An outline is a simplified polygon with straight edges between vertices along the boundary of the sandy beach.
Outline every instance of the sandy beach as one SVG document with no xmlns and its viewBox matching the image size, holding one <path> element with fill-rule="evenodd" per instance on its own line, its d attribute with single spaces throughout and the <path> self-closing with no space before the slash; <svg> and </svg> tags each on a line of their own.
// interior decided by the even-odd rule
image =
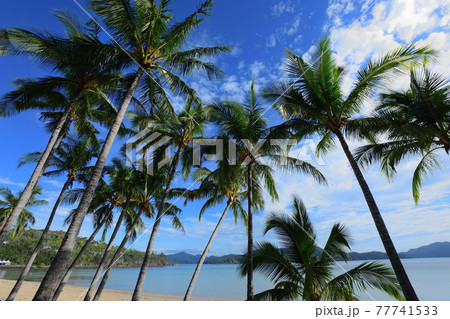
<svg viewBox="0 0 450 319">
<path fill-rule="evenodd" d="M 58 301 L 73 301 L 82 300 L 86 291 L 87 287 L 76 286 L 70 285 L 66 285 Z M 132 296 L 132 291 L 123 291 L 119 290 L 105 289 L 100 299 L 102 301 L 130 301 Z M 16 298 L 16 301 L 31 301 L 39 286 L 39 282 L 35 282 L 26 281 L 23 284 Z M 142 293 L 142 301 L 183 301 L 183 296 L 161 294 L 149 293 Z M 0 298 L 6 298 L 14 285 L 15 281 L 11 280 L 0 280 Z M 227 299 L 197 297 L 190 298 L 195 301 L 223 301 Z"/>
</svg>

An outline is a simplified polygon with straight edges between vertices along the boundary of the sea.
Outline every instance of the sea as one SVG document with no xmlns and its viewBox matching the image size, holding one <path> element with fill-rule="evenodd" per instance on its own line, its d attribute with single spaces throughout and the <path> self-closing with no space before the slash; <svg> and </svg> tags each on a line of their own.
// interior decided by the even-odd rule
<svg viewBox="0 0 450 319">
<path fill-rule="evenodd" d="M 403 264 L 420 300 L 427 301 L 450 301 L 450 258 L 418 258 L 416 259 L 402 259 Z M 244 300 L 246 296 L 246 278 L 241 277 L 237 270 L 237 265 L 218 265 L 204 264 L 193 292 L 193 296 L 202 297 Z M 183 264 L 178 266 L 158 267 L 149 268 L 143 290 L 145 292 L 176 295 L 184 295 L 188 286 L 196 265 L 192 264 Z M 139 268 L 117 268 L 112 271 L 105 288 L 121 290 L 132 291 L 137 280 Z M 67 284 L 88 287 L 96 269 L 76 269 Z M 358 294 L 360 300 L 374 301 L 383 301 L 392 300 L 388 295 L 373 289 Z M 254 276 L 254 289 L 255 293 L 273 288 L 274 284 L 265 277 L 256 272 Z M 339 262 L 335 269 L 337 274 L 359 265 L 362 261 L 352 261 L 348 263 Z M 8 279 L 13 280 L 18 278 L 21 270 L 0 270 L 0 279 Z M 41 281 L 45 274 L 45 270 L 32 270 L 27 279 L 31 281 Z M 381 260 L 380 262 L 389 262 Z"/>
</svg>

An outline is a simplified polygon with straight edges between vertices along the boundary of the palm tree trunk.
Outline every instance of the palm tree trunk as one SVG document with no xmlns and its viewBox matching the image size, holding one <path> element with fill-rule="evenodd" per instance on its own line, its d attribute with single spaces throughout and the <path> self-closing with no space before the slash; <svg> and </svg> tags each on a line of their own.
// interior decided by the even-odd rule
<svg viewBox="0 0 450 319">
<path fill-rule="evenodd" d="M 0 226 L 0 231 L 3 230 L 4 227 L 8 218 L 6 216 L 2 221 L 1 225 Z"/>
<path fill-rule="evenodd" d="M 50 164 L 50 160 L 52 159 L 54 154 L 59 147 L 62 141 L 65 137 L 70 128 L 73 121 L 73 119 L 70 115 L 68 119 L 65 123 L 56 141 L 55 142 L 49 155 L 46 162 L 45 161 L 43 172 L 47 169 Z"/>
<path fill-rule="evenodd" d="M 253 282 L 253 181 L 252 166 L 250 163 L 247 167 L 248 171 L 248 251 L 247 270 L 248 268 L 247 277 L 247 301 L 254 301 Z"/>
<path fill-rule="evenodd" d="M 65 285 L 68 281 L 73 271 L 78 264 L 87 249 L 97 234 L 103 226 L 107 221 L 112 213 L 112 212 L 116 205 L 111 205 L 107 213 L 101 222 L 94 231 L 85 243 L 73 261 L 60 283 L 52 299 L 54 302 L 58 299 Z"/>
<path fill-rule="evenodd" d="M 120 245 L 116 251 L 112 259 L 109 264 L 107 269 L 97 290 L 93 300 L 97 302 L 100 298 L 105 286 L 113 267 L 116 262 L 120 257 L 120 254 L 126 244 L 131 236 L 136 226 L 140 219 L 141 214 L 143 213 L 144 209 L 141 208 L 135 219 L 130 227 Z"/>
<path fill-rule="evenodd" d="M 340 142 L 345 154 L 348 159 L 356 177 L 364 195 L 376 227 L 385 249 L 402 290 L 405 298 L 408 301 L 418 301 L 418 298 L 410 281 L 402 264 L 388 231 L 377 205 L 368 185 L 348 146 L 348 145 L 341 131 L 338 131 L 336 134 Z"/>
<path fill-rule="evenodd" d="M 65 123 L 75 105 L 81 96 L 82 92 L 79 92 L 72 100 L 59 120 L 57 125 L 52 134 L 44 151 L 29 180 L 16 205 L 12 211 L 4 227 L 0 232 L 0 247 L 10 232 L 17 219 L 31 196 L 33 191 L 44 172 L 49 158 L 51 157 L 55 150 L 54 146 L 59 137 Z"/>
<path fill-rule="evenodd" d="M 165 212 L 165 205 L 168 199 L 168 198 L 172 183 L 175 177 L 176 171 L 180 160 L 181 154 L 183 148 L 184 147 L 180 146 L 177 151 L 173 160 L 171 170 L 165 191 L 159 207 L 158 211 L 149 241 L 145 254 L 144 258 L 132 298 L 132 301 L 139 301 L 148 268 L 150 263 L 150 259 L 153 251 L 153 248 L 157 233 L 161 220 L 161 219 Z"/>
<path fill-rule="evenodd" d="M 231 200 L 229 200 L 225 209 L 214 230 L 203 252 L 197 265 L 189 285 L 185 295 L 184 297 L 184 301 L 188 301 L 189 300 L 202 266 L 204 262 L 209 251 L 213 241 L 217 235 L 218 232 L 225 219 L 226 216 L 232 204 Z"/>
<path fill-rule="evenodd" d="M 144 70 L 140 68 L 136 74 L 134 80 L 125 96 L 112 126 L 106 138 L 100 154 L 98 158 L 90 179 L 75 214 L 58 251 L 50 267 L 42 281 L 40 286 L 33 299 L 37 301 L 50 301 L 62 277 L 68 263 L 80 230 L 93 198 L 95 190 L 101 177 L 102 173 L 112 145 L 119 130 L 128 107 L 142 77 Z"/>
<path fill-rule="evenodd" d="M 114 241 L 117 234 L 128 209 L 129 199 L 128 199 L 122 210 L 118 220 L 109 241 L 101 260 L 98 266 L 95 274 L 84 299 L 84 301 L 90 301 L 93 295 L 95 287 L 102 274 L 105 265 L 108 259 L 111 250 L 113 246 Z"/>
<path fill-rule="evenodd" d="M 43 245 L 45 239 L 49 231 L 55 215 L 65 193 L 72 183 L 74 179 L 73 177 L 69 177 L 65 183 L 56 201 L 46 225 L 37 244 L 32 253 L 20 275 L 8 297 L 6 300 L 9 301 L 13 301 L 15 298 L 31 268 Z"/>
</svg>

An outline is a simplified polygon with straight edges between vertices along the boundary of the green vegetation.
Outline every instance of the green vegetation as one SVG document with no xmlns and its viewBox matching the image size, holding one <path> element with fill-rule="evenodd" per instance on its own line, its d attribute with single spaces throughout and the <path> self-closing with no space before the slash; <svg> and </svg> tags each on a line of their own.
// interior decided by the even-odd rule
<svg viewBox="0 0 450 319">
<path fill-rule="evenodd" d="M 255 295 L 255 300 L 274 300 L 278 301 L 302 299 L 308 301 L 317 301 L 358 300 L 355 293 L 362 292 L 371 287 L 381 290 L 398 300 L 403 300 L 400 286 L 391 268 L 378 262 L 365 262 L 339 275 L 335 276 L 335 257 L 342 257 L 345 261 L 349 260 L 348 252 L 350 248 L 348 231 L 344 226 L 338 223 L 334 224 L 325 245 L 322 250 L 316 243 L 316 234 L 303 202 L 298 198 L 294 197 L 293 204 L 293 211 L 291 216 L 281 213 L 272 213 L 267 220 L 264 233 L 274 230 L 277 234 L 282 244 L 281 249 L 268 242 L 260 242 L 255 245 L 254 256 L 254 270 L 260 272 L 274 282 L 275 287 Z M 242 277 L 248 273 L 248 265 L 244 263 L 240 267 Z"/>
<path fill-rule="evenodd" d="M 42 231 L 29 229 L 23 232 L 20 236 L 13 238 L 8 238 L 6 243 L 0 247 L 0 259 L 5 260 L 10 260 L 13 265 L 22 265 L 26 263 L 30 255 L 40 238 Z M 45 240 L 41 251 L 34 262 L 33 266 L 49 266 L 55 256 L 65 234 L 63 231 L 50 231 Z M 84 254 L 81 259 L 79 266 L 86 267 L 93 267 L 98 265 L 103 255 L 106 245 L 104 242 L 93 241 Z M 145 252 L 129 249 L 123 255 L 117 262 L 115 266 L 120 267 L 135 267 L 140 265 Z M 166 266 L 170 265 L 166 256 L 162 253 L 160 254 L 153 254 L 150 262 L 151 266 Z M 72 257 L 73 259 L 87 240 L 83 237 L 78 237 Z M 112 252 L 114 253 L 118 248 L 113 245 Z"/>
</svg>

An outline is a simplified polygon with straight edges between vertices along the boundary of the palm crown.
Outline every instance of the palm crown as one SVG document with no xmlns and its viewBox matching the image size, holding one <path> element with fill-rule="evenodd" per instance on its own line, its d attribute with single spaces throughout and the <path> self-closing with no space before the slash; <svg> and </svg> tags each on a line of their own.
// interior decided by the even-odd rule
<svg viewBox="0 0 450 319">
<path fill-rule="evenodd" d="M 368 120 L 375 124 L 378 131 L 385 134 L 388 141 L 384 143 L 375 143 L 361 147 L 354 152 L 360 163 L 366 166 L 376 161 L 381 161 L 381 167 L 388 177 L 392 177 L 399 163 L 405 158 L 418 155 L 422 157 L 414 172 L 412 184 L 413 196 L 416 203 L 419 199 L 422 180 L 433 168 L 439 168 L 439 162 L 437 156 L 438 150 L 444 150 L 448 155 L 450 151 L 450 88 L 448 80 L 441 75 L 424 68 L 411 72 L 409 89 L 402 91 L 392 91 L 381 95 L 381 103 L 376 107 L 373 117 Z"/>
<path fill-rule="evenodd" d="M 292 215 L 272 213 L 266 222 L 265 233 L 274 230 L 279 237 L 283 247 L 279 248 L 268 242 L 262 242 L 255 244 L 254 270 L 261 272 L 274 282 L 275 287 L 254 296 L 258 300 L 295 300 L 301 297 L 304 300 L 314 301 L 321 300 L 357 300 L 356 293 L 360 293 L 369 287 L 373 287 L 383 291 L 397 299 L 402 299 L 402 294 L 394 274 L 391 269 L 377 262 L 366 262 L 336 277 L 335 258 L 341 258 L 348 261 L 349 235 L 345 227 L 338 223 L 334 225 L 324 247 L 320 248 L 316 241 L 316 234 L 303 202 L 298 198 L 294 198 Z M 242 264 L 240 268 L 242 276 L 247 273 L 247 264 Z"/>
<path fill-rule="evenodd" d="M 318 134 L 321 138 L 317 148 L 318 153 L 325 153 L 334 146 L 334 134 L 344 131 L 347 136 L 372 138 L 370 128 L 359 120 L 359 114 L 366 100 L 370 97 L 392 77 L 392 72 L 401 72 L 405 65 L 415 66 L 425 59 L 431 57 L 434 52 L 427 47 L 416 48 L 412 45 L 401 47 L 388 53 L 383 57 L 369 61 L 365 67 L 358 71 L 355 83 L 352 87 L 349 94 L 345 96 L 342 87 L 342 83 L 345 73 L 345 69 L 338 66 L 334 60 L 329 38 L 323 38 L 319 42 L 312 56 L 312 64 L 286 49 L 285 62 L 285 71 L 289 81 L 272 85 L 266 88 L 263 93 L 264 97 L 271 102 L 284 118 L 290 119 L 284 124 L 294 131 L 299 138 Z"/>
<path fill-rule="evenodd" d="M 19 28 L 1 30 L 4 39 L 0 43 L 5 49 L 3 54 L 16 55 L 25 55 L 44 67 L 58 74 L 37 79 L 19 79 L 14 81 L 17 89 L 5 95 L 2 101 L 3 106 L 8 109 L 8 114 L 36 108 L 51 111 L 57 111 L 68 106 L 72 100 L 85 99 L 80 103 L 84 103 L 95 98 L 97 103 L 107 103 L 109 108 L 114 108 L 104 93 L 117 89 L 122 76 L 117 72 L 123 65 L 116 55 L 103 54 L 92 49 L 101 45 L 100 41 L 90 28 L 82 24 L 78 18 L 63 11 L 56 11 L 55 16 L 65 28 L 65 35 L 61 36 L 48 32 L 32 31 Z"/>
<path fill-rule="evenodd" d="M 143 84 L 146 100 L 152 103 L 159 100 L 168 101 L 164 88 L 170 88 L 175 94 L 185 96 L 196 94 L 180 77 L 188 75 L 201 70 L 206 72 L 209 78 L 216 78 L 221 76 L 223 72 L 210 62 L 203 62 L 202 58 L 209 58 L 230 51 L 229 47 L 224 46 L 216 47 L 198 47 L 191 49 L 185 49 L 187 37 L 199 26 L 205 16 L 209 15 L 212 8 L 212 0 L 204 1 L 195 12 L 187 17 L 182 21 L 176 22 L 170 14 L 170 5 L 172 1 L 165 0 L 158 2 L 151 0 L 124 1 L 118 0 L 90 0 L 90 7 L 101 19 L 109 33 L 120 47 L 120 60 L 127 61 L 129 65 L 136 63 L 146 72 Z M 117 52 L 117 47 L 111 48 L 112 52 Z"/>
<path fill-rule="evenodd" d="M 44 206 L 50 203 L 46 200 L 41 200 L 37 199 L 37 195 L 42 195 L 43 190 L 41 187 L 37 186 L 34 190 L 25 207 L 20 214 L 14 227 L 11 233 L 11 236 L 16 237 L 27 227 L 34 224 L 35 222 L 34 214 L 28 209 L 35 207 Z M 21 193 L 19 193 L 17 197 L 10 189 L 5 187 L 0 187 L 0 196 L 4 198 L 0 198 L 0 222 L 1 224 L 0 229 L 3 227 L 10 215 L 12 210 L 15 206 Z"/>
</svg>

